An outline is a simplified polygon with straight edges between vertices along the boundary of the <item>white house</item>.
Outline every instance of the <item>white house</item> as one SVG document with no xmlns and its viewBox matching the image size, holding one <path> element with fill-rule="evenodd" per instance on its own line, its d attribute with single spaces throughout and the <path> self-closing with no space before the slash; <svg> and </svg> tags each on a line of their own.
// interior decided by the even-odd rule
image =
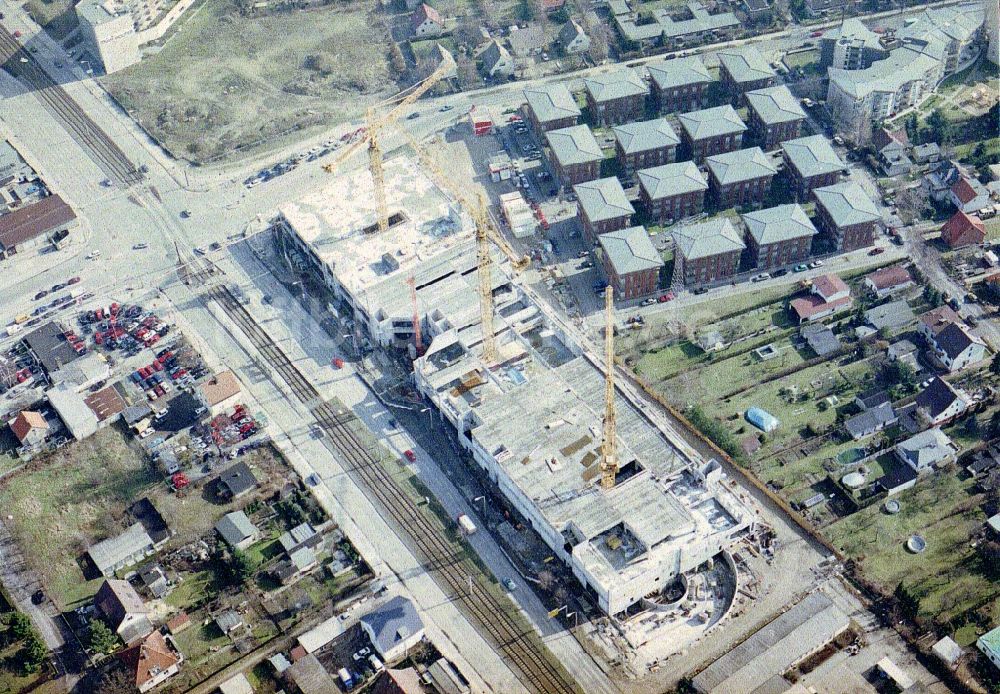
<svg viewBox="0 0 1000 694">
<path fill-rule="evenodd" d="M 384 604 L 374 609 L 360 618 L 361 626 L 384 661 L 391 662 L 401 658 L 423 638 L 425 632 L 424 626 L 411 601 L 401 596 L 396 596 Z"/>
<path fill-rule="evenodd" d="M 561 29 L 559 35 L 559 41 L 563 48 L 565 54 L 576 54 L 583 53 L 589 50 L 590 46 L 590 39 L 579 24 L 575 20 L 570 20 Z"/>
<path fill-rule="evenodd" d="M 982 340 L 968 331 L 964 326 L 956 322 L 951 322 L 935 334 L 930 341 L 935 356 L 949 372 L 954 372 L 981 361 L 986 358 L 986 346 Z"/>
<path fill-rule="evenodd" d="M 942 432 L 940 428 L 935 427 L 919 433 L 897 444 L 894 449 L 897 458 L 918 473 L 924 473 L 954 460 L 958 449 L 948 436 Z"/>
<path fill-rule="evenodd" d="M 960 211 L 970 214 L 978 212 L 990 204 L 990 195 L 986 187 L 974 176 L 962 175 L 950 188 L 948 197 L 952 204 Z"/>
<path fill-rule="evenodd" d="M 916 402 L 919 414 L 929 426 L 939 426 L 949 422 L 967 410 L 969 406 L 969 400 L 965 394 L 955 389 L 943 379 L 934 378 L 921 392 L 917 397 Z"/>
<path fill-rule="evenodd" d="M 439 36 L 444 32 L 445 26 L 444 20 L 438 11 L 425 3 L 422 3 L 414 12 L 411 18 L 411 24 L 413 35 L 417 38 Z"/>
<path fill-rule="evenodd" d="M 514 59 L 508 50 L 497 40 L 493 38 L 479 54 L 479 58 L 482 72 L 489 77 L 508 77 L 514 74 L 515 66 Z"/>
</svg>

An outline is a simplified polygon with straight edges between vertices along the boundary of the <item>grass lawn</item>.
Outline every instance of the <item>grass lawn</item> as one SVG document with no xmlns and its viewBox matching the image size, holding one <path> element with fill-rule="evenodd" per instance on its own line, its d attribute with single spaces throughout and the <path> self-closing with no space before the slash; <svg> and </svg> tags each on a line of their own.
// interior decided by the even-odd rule
<svg viewBox="0 0 1000 694">
<path fill-rule="evenodd" d="M 206 0 L 178 22 L 179 29 L 169 34 L 163 49 L 127 69 L 100 79 L 117 100 L 175 155 L 201 162 L 236 153 L 236 148 L 300 138 L 322 126 L 359 117 L 367 105 L 397 91 L 388 66 L 388 40 L 380 21 L 373 21 L 374 2 L 337 3 L 319 8 L 282 12 L 251 18 L 243 17 L 231 0 Z"/>
<path fill-rule="evenodd" d="M 213 588 L 215 577 L 211 571 L 206 570 L 184 575 L 184 580 L 177 585 L 164 600 L 168 605 L 182 609 L 186 608 L 201 601 Z"/>
<path fill-rule="evenodd" d="M 0 480 L 0 506 L 13 515 L 12 530 L 30 565 L 44 577 L 49 595 L 64 609 L 90 597 L 99 588 L 100 580 L 86 581 L 76 560 L 90 544 L 120 531 L 125 508 L 132 502 L 161 484 L 161 477 L 144 461 L 140 452 L 131 446 L 116 427 L 108 427 L 87 439 L 57 451 L 36 470 Z"/>
<path fill-rule="evenodd" d="M 983 221 L 986 228 L 987 235 L 987 239 L 992 241 L 995 240 L 1000 239 L 1000 217 L 996 217 Z"/>
<path fill-rule="evenodd" d="M 973 493 L 973 480 L 960 480 L 954 472 L 946 470 L 919 481 L 915 487 L 896 496 L 902 510 L 896 515 L 886 514 L 878 503 L 825 528 L 824 532 L 833 544 L 859 561 L 866 576 L 891 592 L 901 582 L 919 597 L 921 614 L 946 620 L 961 613 L 985 599 L 1000 596 L 1000 585 L 994 584 L 976 569 L 974 551 L 969 546 L 969 538 L 985 521 L 980 498 Z M 908 537 L 916 532 L 927 540 L 927 548 L 922 554 L 911 554 L 904 546 Z"/>
<path fill-rule="evenodd" d="M 820 53 L 818 49 L 813 50 L 799 51 L 792 53 L 787 53 L 784 57 L 784 63 L 790 69 L 797 67 L 805 69 L 809 66 L 819 63 Z"/>
</svg>

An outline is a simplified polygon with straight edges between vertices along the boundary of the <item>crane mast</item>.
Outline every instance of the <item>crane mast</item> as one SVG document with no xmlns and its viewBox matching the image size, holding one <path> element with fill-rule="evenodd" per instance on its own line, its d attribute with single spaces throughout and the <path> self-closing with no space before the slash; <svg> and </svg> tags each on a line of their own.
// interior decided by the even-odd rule
<svg viewBox="0 0 1000 694">
<path fill-rule="evenodd" d="M 414 343 L 417 356 L 420 356 L 423 352 L 421 328 L 417 304 L 417 296 L 416 292 L 415 277 L 411 275 L 407 280 L 407 284 L 409 285 L 412 305 L 412 325 L 414 336 Z"/>
<path fill-rule="evenodd" d="M 380 143 L 381 133 L 381 125 L 376 125 L 377 119 L 377 113 L 374 107 L 368 109 L 367 114 L 369 145 L 368 149 L 370 173 L 372 177 L 377 220 L 377 229 L 380 234 L 388 230 L 388 214 L 384 178 L 382 152 Z"/>
<path fill-rule="evenodd" d="M 484 218 L 485 206 L 481 194 L 477 198 L 478 206 L 473 212 L 473 216 L 476 226 L 481 323 L 483 342 L 483 360 L 488 365 L 495 363 L 499 358 L 493 324 L 494 308 L 492 290 L 492 258 L 490 252 L 487 223 Z"/>
<path fill-rule="evenodd" d="M 615 393 L 614 376 L 614 310 L 613 287 L 609 284 L 606 289 L 605 324 L 605 360 L 606 364 L 605 385 L 605 407 L 601 448 L 600 472 L 601 476 L 601 488 L 608 489 L 614 487 L 616 474 L 618 469 L 616 433 Z"/>
</svg>

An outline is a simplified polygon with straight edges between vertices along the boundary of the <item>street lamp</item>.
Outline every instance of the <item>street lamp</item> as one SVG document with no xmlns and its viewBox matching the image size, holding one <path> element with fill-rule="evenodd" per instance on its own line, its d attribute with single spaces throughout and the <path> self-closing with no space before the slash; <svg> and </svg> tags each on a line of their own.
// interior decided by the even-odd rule
<svg viewBox="0 0 1000 694">
<path fill-rule="evenodd" d="M 486 505 L 485 503 L 486 499 L 485 495 L 481 495 L 476 497 L 472 500 L 474 505 L 477 502 L 482 501 L 482 512 L 485 517 L 486 511 Z"/>
</svg>

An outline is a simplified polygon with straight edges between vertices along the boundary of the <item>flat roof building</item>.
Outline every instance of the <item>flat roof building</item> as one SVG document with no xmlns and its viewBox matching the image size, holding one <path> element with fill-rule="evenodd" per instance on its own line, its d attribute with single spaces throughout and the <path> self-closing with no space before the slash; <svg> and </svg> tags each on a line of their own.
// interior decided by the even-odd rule
<svg viewBox="0 0 1000 694">
<path fill-rule="evenodd" d="M 138 35 L 135 28 L 135 19 L 130 8 L 126 5 L 109 0 L 81 0 L 75 8 L 82 34 L 91 52 L 99 58 L 106 74 L 112 74 L 140 61 Z"/>
</svg>

